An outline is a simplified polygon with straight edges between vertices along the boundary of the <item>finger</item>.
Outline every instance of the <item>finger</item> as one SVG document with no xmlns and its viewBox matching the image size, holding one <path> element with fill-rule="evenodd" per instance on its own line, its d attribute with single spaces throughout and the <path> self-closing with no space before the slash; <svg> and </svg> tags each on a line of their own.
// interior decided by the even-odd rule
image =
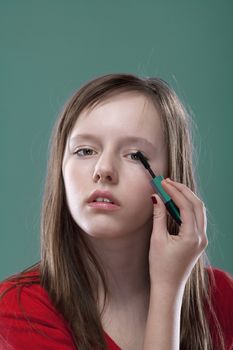
<svg viewBox="0 0 233 350">
<path fill-rule="evenodd" d="M 155 200 L 153 206 L 153 231 L 155 236 L 160 238 L 166 237 L 167 229 L 167 215 L 166 208 L 163 202 L 158 195 L 155 194 L 154 193 L 152 197 L 156 199 Z"/>
<path fill-rule="evenodd" d="M 183 192 L 184 189 L 186 189 L 188 194 L 189 192 L 193 197 L 194 201 L 196 199 L 197 201 L 201 200 L 194 194 L 196 193 L 192 192 L 190 188 L 189 188 L 185 185 L 181 183 L 174 181 L 169 178 L 167 178 L 163 180 L 166 183 L 168 183 L 176 187 L 179 191 Z M 191 197 L 190 198 L 191 200 Z"/>
<path fill-rule="evenodd" d="M 195 216 L 193 203 L 180 191 L 174 186 L 164 180 L 163 179 L 162 184 L 165 190 L 175 203 L 179 209 L 181 217 L 182 223 L 180 227 L 180 231 L 181 235 L 184 231 L 185 235 L 192 235 L 193 237 L 194 232 L 197 232 L 198 228 L 197 230 L 196 216 Z"/>
<path fill-rule="evenodd" d="M 166 184 L 167 182 L 173 186 L 179 191 L 193 204 L 196 220 L 197 226 L 200 233 L 205 233 L 206 231 L 207 224 L 206 215 L 206 209 L 204 204 L 187 186 L 178 182 L 173 181 L 169 179 L 166 179 L 165 182 Z"/>
</svg>

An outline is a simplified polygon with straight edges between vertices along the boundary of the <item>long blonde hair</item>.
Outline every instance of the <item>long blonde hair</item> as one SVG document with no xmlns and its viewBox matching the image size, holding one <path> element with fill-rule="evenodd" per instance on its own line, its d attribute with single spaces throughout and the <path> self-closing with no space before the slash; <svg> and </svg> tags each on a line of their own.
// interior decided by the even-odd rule
<svg viewBox="0 0 233 350">
<path fill-rule="evenodd" d="M 122 92 L 135 91 L 148 97 L 159 107 L 168 153 L 168 176 L 173 179 L 186 185 L 200 197 L 195 180 L 193 158 L 193 149 L 191 129 L 191 121 L 185 108 L 175 93 L 166 82 L 158 78 L 141 78 L 128 74 L 111 74 L 99 77 L 87 83 L 76 92 L 66 104 L 54 128 L 50 145 L 50 154 L 42 208 L 41 229 L 41 261 L 38 265 L 40 269 L 41 286 L 45 288 L 54 304 L 67 321 L 72 331 L 74 341 L 79 350 L 90 350 L 94 348 L 105 349 L 104 333 L 101 323 L 101 314 L 97 307 L 98 301 L 94 291 L 99 277 L 101 279 L 105 289 L 105 298 L 108 293 L 104 270 L 94 253 L 79 233 L 79 228 L 72 218 L 66 202 L 65 189 L 62 174 L 62 162 L 67 138 L 79 115 L 85 108 L 94 106 L 108 97 Z M 186 284 L 181 313 L 181 325 L 180 350 L 209 350 L 213 349 L 208 322 L 205 312 L 205 305 L 209 303 L 208 291 L 209 279 L 206 270 L 207 257 L 204 252 L 196 264 Z M 167 226 L 170 232 L 178 232 L 179 226 L 168 216 Z M 218 349 L 224 348 L 220 341 Z"/>
</svg>

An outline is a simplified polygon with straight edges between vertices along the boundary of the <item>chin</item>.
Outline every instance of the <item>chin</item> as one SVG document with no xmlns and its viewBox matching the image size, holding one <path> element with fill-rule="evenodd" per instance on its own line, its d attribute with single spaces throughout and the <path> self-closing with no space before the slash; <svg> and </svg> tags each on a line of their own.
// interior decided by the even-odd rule
<svg viewBox="0 0 233 350">
<path fill-rule="evenodd" d="M 93 238 L 100 239 L 111 239 L 118 238 L 122 236 L 124 236 L 118 232 L 114 232 L 113 230 L 107 231 L 106 228 L 101 231 L 91 230 L 89 230 L 83 231 L 84 234 Z"/>
<path fill-rule="evenodd" d="M 99 224 L 98 228 L 96 224 L 95 227 L 84 227 L 83 225 L 79 225 L 84 235 L 85 235 L 92 238 L 99 239 L 115 239 L 120 237 L 127 236 L 127 233 L 120 228 L 116 229 L 118 228 L 113 229 L 113 227 L 109 228 L 106 224 L 104 226 L 100 225 Z"/>
</svg>

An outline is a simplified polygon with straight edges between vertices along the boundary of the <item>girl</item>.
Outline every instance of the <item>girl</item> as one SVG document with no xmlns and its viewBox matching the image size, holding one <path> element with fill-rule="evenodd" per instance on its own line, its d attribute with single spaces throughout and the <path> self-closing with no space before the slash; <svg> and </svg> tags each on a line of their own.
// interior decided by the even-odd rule
<svg viewBox="0 0 233 350">
<path fill-rule="evenodd" d="M 129 350 L 190 350 L 233 349 L 232 327 L 233 323 L 233 297 L 232 281 L 229 274 L 208 266 L 205 251 L 207 244 L 205 207 L 198 195 L 193 171 L 190 122 L 184 107 L 174 92 L 163 80 L 156 78 L 142 78 L 125 74 L 113 74 L 100 77 L 89 82 L 73 95 L 66 105 L 54 128 L 43 203 L 41 226 L 42 239 L 41 262 L 1 283 L 0 332 L 1 349 L 67 349 L 90 350 L 94 349 Z M 135 154 L 138 150 L 144 155 L 157 175 L 164 175 L 162 186 L 180 210 L 182 224 L 178 225 L 167 212 L 164 203 L 151 186 L 149 176 Z"/>
</svg>

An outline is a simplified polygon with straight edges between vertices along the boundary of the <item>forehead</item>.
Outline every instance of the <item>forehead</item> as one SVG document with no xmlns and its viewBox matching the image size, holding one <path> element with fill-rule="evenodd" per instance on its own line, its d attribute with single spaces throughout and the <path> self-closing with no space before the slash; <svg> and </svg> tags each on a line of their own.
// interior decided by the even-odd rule
<svg viewBox="0 0 233 350">
<path fill-rule="evenodd" d="M 156 140 L 162 142 L 163 138 L 161 117 L 159 107 L 148 97 L 137 92 L 124 92 L 105 99 L 91 107 L 83 110 L 78 117 L 70 135 L 71 140 L 77 133 L 90 133 L 90 132 L 103 137 L 117 137 L 117 135 L 126 136 L 139 136 L 149 139 L 147 140 L 153 142 Z"/>
</svg>

